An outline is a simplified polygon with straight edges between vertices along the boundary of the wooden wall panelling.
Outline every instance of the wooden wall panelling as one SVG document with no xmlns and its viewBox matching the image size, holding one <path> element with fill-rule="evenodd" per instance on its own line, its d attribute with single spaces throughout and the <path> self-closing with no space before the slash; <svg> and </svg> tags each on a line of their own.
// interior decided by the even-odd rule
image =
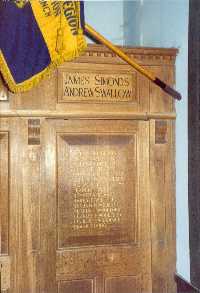
<svg viewBox="0 0 200 293">
<path fill-rule="evenodd" d="M 0 267 L 0 276 L 1 292 L 8 292 L 10 285 L 10 268 L 9 245 L 9 237 L 10 233 L 9 220 L 9 205 L 10 201 L 9 192 L 9 159 L 10 155 L 9 148 L 9 132 L 7 126 L 5 129 L 3 126 L 4 123 L 0 123 L 0 184 L 1 189 L 0 190 Z M 1 131 L 3 128 L 8 131 Z"/>
<path fill-rule="evenodd" d="M 135 178 L 136 162 L 135 154 L 136 152 L 136 138 L 134 134 L 130 135 L 126 134 L 85 134 L 75 133 L 72 135 L 66 133 L 57 137 L 58 191 L 58 202 L 59 204 L 57 213 L 58 217 L 58 248 L 63 249 L 72 246 L 97 245 L 108 244 L 137 243 L 137 235 L 132 231 L 137 231 L 137 207 L 134 201 L 131 200 L 130 196 L 135 193 L 133 183 L 127 178 L 126 171 L 128 168 L 130 178 Z M 117 225 L 118 230 L 111 230 L 110 225 Z M 117 185 L 117 180 L 121 180 L 121 184 Z M 127 183 L 125 188 L 123 182 L 125 179 Z M 96 214 L 91 210 L 97 208 Z M 126 197 L 126 205 L 124 201 L 124 193 Z M 128 163 L 125 156 L 130 158 Z M 101 233 L 97 233 L 99 228 Z M 108 196 L 110 188 L 110 196 Z"/>
<path fill-rule="evenodd" d="M 40 276 L 39 271 L 40 265 L 39 261 L 40 247 L 40 210 L 41 188 L 41 158 L 40 135 L 40 119 L 34 119 L 30 118 L 25 120 L 24 137 L 25 142 L 24 144 L 23 167 L 22 165 L 23 175 L 23 200 L 22 223 L 23 230 L 22 239 L 23 261 L 23 276 L 27 276 L 22 280 L 22 285 L 21 285 L 23 293 L 30 292 L 39 292 L 39 284 Z"/>
<path fill-rule="evenodd" d="M 177 52 L 177 49 L 173 48 L 167 49 L 162 48 L 134 47 L 136 48 L 121 47 L 124 52 L 130 56 L 130 58 L 134 58 L 139 64 L 154 65 L 159 65 L 163 64 L 170 65 L 174 64 Z M 125 62 L 120 58 L 116 56 L 116 54 L 106 47 L 101 45 L 94 44 L 89 45 L 84 54 L 83 54 L 78 58 L 73 61 L 82 63 L 86 62 L 91 63 L 98 63 L 97 61 L 99 60 L 99 63 L 111 64 L 125 64 Z"/>
<path fill-rule="evenodd" d="M 167 66 L 163 66 L 164 78 L 165 82 L 175 88 L 176 88 L 176 79 L 175 77 L 176 73 L 175 66 L 171 64 L 172 65 Z M 170 105 L 170 112 L 172 112 L 176 113 L 175 102 L 173 98 L 168 95 L 164 93 L 167 99 L 168 97 L 168 102 Z M 168 105 L 166 111 L 168 111 Z"/>
<path fill-rule="evenodd" d="M 150 245 L 151 245 L 149 241 L 151 237 L 151 225 L 144 224 L 149 222 L 147 221 L 151 221 L 150 204 L 151 206 L 150 197 L 150 183 L 149 181 L 150 167 L 149 163 L 150 159 L 150 143 L 149 139 L 150 135 L 149 122 L 141 121 L 140 124 L 140 130 L 138 148 L 138 168 L 139 172 L 138 176 L 139 180 L 139 191 L 140 195 L 138 198 L 138 205 L 140 206 L 138 210 L 139 211 L 138 216 L 137 214 L 140 228 L 140 236 L 141 246 L 144 246 L 145 251 L 150 251 Z M 141 292 L 150 292 L 154 293 L 152 286 L 152 274 L 150 277 L 147 270 L 144 275 L 141 275 Z M 152 269 L 152 264 L 151 253 L 146 253 L 146 265 L 151 264 Z M 145 130 L 146 127 L 146 132 Z"/>
<path fill-rule="evenodd" d="M 2 111 L 6 111 L 9 110 L 9 92 L 2 79 L 1 74 L 0 76 L 0 114 Z"/>
<path fill-rule="evenodd" d="M 69 63 L 59 67 L 58 72 L 58 93 L 57 110 L 85 111 L 89 110 L 92 115 L 96 112 L 111 112 L 109 113 L 118 112 L 136 112 L 148 111 L 149 107 L 149 93 L 148 80 L 129 66 L 120 64 L 103 64 L 99 63 L 95 64 L 87 63 Z M 100 55 L 98 58 L 101 59 Z"/>
<path fill-rule="evenodd" d="M 40 200 L 40 147 L 28 145 L 28 119 L 18 117 L 10 119 L 10 178 L 10 217 L 9 221 L 10 225 L 10 245 L 11 281 L 9 293 L 17 293 L 38 292 L 39 288 L 39 275 L 38 271 L 40 267 L 38 258 L 40 245 L 39 241 L 40 237 L 39 225 L 40 219 L 39 211 Z"/>
<path fill-rule="evenodd" d="M 95 285 L 92 279 L 87 279 L 89 280 L 81 280 L 67 281 L 63 281 L 59 283 L 58 290 L 59 293 L 71 293 L 69 292 L 78 293 L 93 293 L 95 289 Z"/>
<path fill-rule="evenodd" d="M 39 147 L 40 143 L 40 119 L 28 119 L 28 145 L 32 146 L 36 146 L 38 145 Z"/>
<path fill-rule="evenodd" d="M 57 292 L 57 286 L 55 277 L 56 275 L 56 207 L 57 203 L 56 194 L 56 184 L 55 180 L 56 172 L 56 147 L 55 149 L 56 141 L 55 130 L 49 126 L 48 120 L 44 119 L 41 123 L 41 159 L 42 163 L 41 174 L 41 187 L 40 210 L 40 251 L 39 264 L 40 286 L 40 291 L 43 292 L 53 293 Z"/>
<path fill-rule="evenodd" d="M 10 246 L 11 268 L 11 282 L 10 293 L 14 292 L 15 293 L 21 292 L 22 287 L 23 273 L 23 258 L 24 258 L 22 246 L 22 239 L 23 227 L 22 222 L 23 200 L 23 167 L 24 149 L 25 139 L 23 139 L 23 134 L 26 129 L 26 126 L 24 120 L 19 118 L 11 118 L 10 121 Z"/>
<path fill-rule="evenodd" d="M 163 92 L 159 87 L 155 85 L 151 82 L 149 82 L 150 84 L 150 90 L 149 88 L 150 94 L 150 112 L 156 113 L 157 112 L 172 112 L 174 109 L 174 103 L 173 98 Z M 172 69 L 174 67 L 164 65 L 156 66 L 152 65 L 154 66 L 149 67 L 148 65 L 148 69 L 154 73 L 156 77 L 157 76 L 168 84 L 172 85 L 172 87 L 174 83 Z"/>
<path fill-rule="evenodd" d="M 10 289 L 10 257 L 8 256 L 0 256 L 0 267 L 1 265 L 0 272 L 0 284 L 1 292 L 4 293 L 8 293 L 10 292 L 9 288 Z"/>
<path fill-rule="evenodd" d="M 10 108 L 16 110 L 21 110 L 19 109 L 28 110 L 48 110 L 53 110 L 55 109 L 57 93 L 57 72 L 55 69 L 53 72 L 49 74 L 49 77 L 43 80 L 36 86 L 31 90 L 23 93 L 15 94 L 10 93 Z"/>
<path fill-rule="evenodd" d="M 0 209 L 0 219 L 1 219 L 0 223 L 1 229 L 0 228 L 1 233 L 0 244 L 0 254 L 3 255 L 8 255 L 9 251 L 9 172 L 9 133 L 7 132 L 0 132 L 0 184 L 1 188 L 0 193 L 0 200 L 1 204 Z"/>
<path fill-rule="evenodd" d="M 177 291 L 174 275 L 175 270 L 176 272 L 176 192 L 175 187 L 176 183 L 175 154 L 175 121 L 169 121 L 169 142 L 167 151 L 169 155 L 170 159 L 166 163 L 167 172 L 166 181 L 167 188 L 166 189 L 166 193 L 168 196 L 166 209 L 167 219 L 167 228 L 166 230 L 168 242 L 167 241 L 168 251 L 167 265 L 168 267 L 168 291 L 175 292 Z"/>
<path fill-rule="evenodd" d="M 129 57 L 133 58 L 140 64 L 147 67 L 147 68 L 169 84 L 174 85 L 174 66 L 176 55 L 178 52 L 178 50 L 174 49 L 165 50 L 161 49 L 141 48 L 123 48 L 124 52 L 129 55 Z M 148 111 L 153 112 L 170 112 L 174 110 L 174 104 L 172 98 L 166 94 L 153 84 L 149 82 L 146 88 L 144 84 L 144 88 L 148 89 L 148 96 L 143 97 L 143 103 L 145 100 L 145 105 L 149 105 Z M 92 45 L 88 49 L 84 55 L 78 58 L 75 62 L 101 63 L 112 64 L 112 63 L 119 64 L 125 64 L 120 58 L 116 57 L 114 53 L 110 52 L 109 49 L 104 48 L 104 46 L 102 51 L 100 46 L 96 45 Z M 150 99 L 148 102 L 149 90 L 150 86 Z M 132 67 L 127 66 L 128 69 Z M 133 111 L 135 111 L 135 106 L 134 109 Z"/>
<path fill-rule="evenodd" d="M 5 85 L 2 79 L 1 74 L 0 76 L 0 102 L 3 102 L 8 101 L 8 90 Z"/>
<path fill-rule="evenodd" d="M 120 103 L 122 106 L 124 102 L 132 103 L 137 102 L 138 98 L 137 93 L 137 72 L 131 69 L 125 65 L 119 65 L 113 64 L 111 69 L 111 66 L 107 64 L 69 63 L 59 68 L 58 77 L 58 103 L 67 103 L 71 102 L 78 103 L 88 103 L 107 104 L 105 105 Z"/>
<path fill-rule="evenodd" d="M 132 70 L 111 52 L 101 46 L 91 45 L 81 57 L 58 68 L 51 77 L 29 92 L 18 95 L 10 95 L 9 101 L 0 103 L 0 115 L 11 116 L 7 119 L 1 118 L 0 129 L 4 134 L 9 133 L 9 172 L 0 164 L 4 176 L 10 177 L 10 194 L 9 221 L 9 228 L 3 220 L 3 249 L 5 253 L 0 259 L 4 263 L 4 284 L 8 284 L 9 280 L 5 278 L 10 266 L 10 290 L 5 293 L 76 293 L 106 293 L 176 293 L 173 277 L 175 270 L 175 211 L 174 188 L 174 150 L 173 123 L 167 119 L 175 119 L 174 104 L 171 98 L 163 93 L 140 74 L 134 72 L 135 77 L 134 101 L 103 103 L 80 101 L 79 102 L 62 100 L 60 90 L 63 86 L 59 79 L 61 72 L 75 71 L 101 73 L 100 77 L 106 76 L 114 70 L 116 76 L 132 75 Z M 171 84 L 174 82 L 174 65 L 176 50 L 140 48 L 125 49 L 127 53 Z M 82 204 L 77 205 L 79 212 L 74 207 L 70 182 L 78 180 L 80 174 L 88 184 L 84 190 L 77 188 L 77 196 L 85 195 L 83 203 L 87 210 L 87 203 L 91 204 L 93 211 L 91 218 L 95 228 L 86 227 Z M 110 202 L 106 198 L 103 202 L 106 206 L 105 218 L 113 224 L 109 224 L 99 216 L 98 201 L 102 194 L 99 190 L 105 188 L 109 185 L 107 194 L 113 194 L 112 205 L 117 210 L 112 210 Z M 91 190 L 91 186 L 95 187 L 95 178 L 98 178 L 98 187 Z M 3 154 L 7 147 L 3 137 Z M 93 191 L 96 201 L 91 202 Z M 0 163 L 5 165 L 6 155 Z M 73 217 L 76 211 L 80 216 Z M 1 214 L 6 217 L 5 209 Z M 3 203 L 7 206 L 7 197 Z M 8 244 L 10 251 L 5 251 Z M 73 226 L 79 220 L 77 227 Z M 20 113 L 23 117 L 17 117 Z"/>
<path fill-rule="evenodd" d="M 152 84 L 143 76 L 126 64 L 114 54 L 104 47 L 100 45 L 90 45 L 83 55 L 71 62 L 66 63 L 58 67 L 58 72 L 54 71 L 50 77 L 42 82 L 29 92 L 14 95 L 9 93 L 10 97 L 9 102 L 11 110 L 29 110 L 38 111 L 47 110 L 52 111 L 57 109 L 57 111 L 67 111 L 73 113 L 82 112 L 89 113 L 94 116 L 97 113 L 124 113 L 128 112 L 132 113 L 157 112 L 172 112 L 172 99 L 159 90 L 156 86 Z M 89 102 L 84 102 L 82 98 L 80 103 L 73 101 L 64 103 L 60 103 L 60 92 L 63 87 L 57 81 L 61 71 L 73 71 L 73 68 L 77 68 L 77 74 L 81 70 L 85 77 L 90 73 L 101 71 L 101 75 L 106 75 L 106 71 L 114 72 L 112 76 L 121 78 L 128 74 L 136 75 L 136 93 L 137 99 L 133 102 L 128 101 L 120 102 L 120 97 L 113 103 L 102 104 L 97 101 Z M 158 73 L 158 76 L 170 83 L 174 83 L 170 76 L 173 70 L 177 50 L 173 49 L 169 49 L 131 48 L 122 48 L 131 58 L 134 58 L 141 64 L 148 67 L 152 72 Z M 87 84 L 82 83 L 81 88 L 87 88 Z M 3 112 L 9 109 L 7 106 L 2 108 Z M 112 89 L 121 89 L 121 86 L 117 86 Z M 133 97 L 135 96 L 133 87 Z M 124 88 L 129 88 L 124 85 Z"/>
<path fill-rule="evenodd" d="M 48 133 L 55 138 L 47 138 L 55 147 L 57 143 L 57 175 L 58 181 L 56 185 L 58 188 L 58 194 L 57 203 L 60 207 L 57 213 L 57 240 L 59 240 L 57 249 L 57 280 L 59 287 L 62 291 L 63 286 L 73 286 L 67 282 L 78 279 L 93 279 L 95 283 L 96 293 L 108 293 L 104 290 L 112 290 L 105 283 L 113 277 L 112 282 L 113 287 L 115 282 L 114 276 L 116 278 L 116 282 L 126 280 L 130 275 L 139 280 L 132 285 L 131 291 L 135 293 L 138 289 L 142 292 L 151 292 L 151 264 L 150 225 L 145 224 L 150 222 L 150 200 L 148 194 L 148 160 L 149 156 L 148 137 L 148 122 L 120 121 L 80 121 L 49 120 L 49 128 L 56 129 L 54 134 L 52 130 Z M 88 243 L 83 242 L 83 231 L 88 231 L 85 226 L 82 232 L 78 230 L 78 239 L 73 238 L 71 243 L 60 238 L 63 234 L 66 236 L 72 235 L 73 219 L 69 214 L 73 209 L 73 201 L 67 202 L 73 189 L 70 186 L 70 177 L 72 168 L 78 174 L 71 177 L 75 180 L 85 175 L 84 183 L 88 181 L 88 187 L 83 191 L 87 194 L 89 186 L 95 184 L 96 172 L 100 169 L 104 177 L 107 173 L 105 167 L 105 160 L 110 168 L 110 191 L 115 190 L 116 201 L 119 201 L 122 215 L 121 224 L 112 223 L 113 230 L 116 224 L 116 230 L 107 231 L 107 224 L 99 229 L 96 225 L 95 218 L 90 218 L 95 225 L 86 239 Z M 135 215 L 135 222 L 134 229 L 127 234 L 128 238 L 123 239 L 118 232 L 120 226 L 123 222 L 127 225 L 127 220 L 129 220 Z M 133 184 L 135 192 L 130 188 L 126 189 L 124 184 L 120 187 L 117 181 L 123 179 L 118 172 L 123 173 L 129 186 Z M 55 247 L 54 223 L 52 221 L 51 230 L 51 248 Z M 132 209 L 132 216 L 123 209 L 126 205 L 130 206 L 133 199 L 135 203 Z M 50 266 L 54 267 L 54 255 L 52 251 L 48 257 L 51 262 Z M 90 237 L 93 235 L 102 236 L 102 243 L 98 238 L 91 243 Z M 85 217 L 81 216 L 81 208 L 80 213 L 79 226 L 84 225 Z M 118 154 L 118 160 L 113 157 L 109 157 L 109 152 Z M 116 170 L 112 170 L 112 164 L 107 162 L 113 158 Z M 95 162 L 93 160 L 96 153 L 98 160 L 98 170 Z M 117 192 L 118 187 L 124 195 L 122 199 Z M 60 225 L 66 221 L 71 224 L 71 228 L 67 225 Z M 98 188 L 105 188 L 106 180 L 104 185 L 100 184 Z M 51 174 L 55 177 L 55 165 Z M 86 156 L 91 147 L 91 152 L 90 157 Z M 76 152 L 81 154 L 81 157 L 77 159 Z M 112 241 L 106 236 L 109 231 Z M 119 240 L 114 238 L 115 234 L 120 236 Z M 122 167 L 122 171 L 119 164 L 125 160 Z M 53 208 L 55 209 L 55 203 L 51 198 Z M 112 181 L 112 176 L 116 176 L 116 181 Z M 109 208 L 105 202 L 105 212 Z M 136 146 L 132 147 L 132 139 Z M 51 155 L 55 156 L 55 152 L 51 151 Z M 95 202 L 94 209 L 99 204 Z M 89 171 L 92 166 L 91 177 Z M 117 276 L 124 276 L 118 280 Z M 102 155 L 101 157 L 99 153 L 102 149 Z M 77 190 L 78 194 L 84 192 Z M 134 234 L 136 238 L 129 237 Z M 109 217 L 105 216 L 105 222 Z M 64 232 L 60 234 L 59 229 Z M 69 153 L 72 161 L 69 160 Z M 107 143 L 102 141 L 106 139 Z M 112 219 L 115 220 L 115 214 Z M 110 234 L 114 232 L 114 236 Z M 102 156 L 107 156 L 107 159 Z M 123 169 L 126 165 L 126 170 Z M 64 195 L 64 202 L 62 199 Z M 52 218 L 54 219 L 54 212 Z M 51 280 L 53 286 L 53 280 Z"/>
<path fill-rule="evenodd" d="M 149 111 L 150 105 L 150 99 L 149 84 L 149 80 L 141 74 L 139 73 L 137 73 L 137 79 L 138 103 L 138 112 Z"/>
<path fill-rule="evenodd" d="M 174 186 L 175 180 L 174 157 L 174 137 L 173 128 L 174 126 L 171 121 L 165 121 L 167 128 L 167 132 L 163 131 L 163 121 L 156 121 L 152 120 L 150 123 L 150 183 L 151 205 L 151 226 L 152 248 L 152 274 L 153 292 L 156 293 L 176 292 L 176 288 L 174 280 L 175 268 L 176 268 L 175 243 L 175 239 L 176 235 L 175 230 L 175 193 Z M 155 133 L 160 131 L 161 133 L 157 134 Z"/>
<path fill-rule="evenodd" d="M 115 277 L 107 279 L 105 285 L 105 292 L 108 293 L 119 293 L 123 292 L 130 293 L 137 292 L 141 292 L 141 284 L 140 275 L 139 277 L 135 277 L 129 276 L 127 277 Z"/>
</svg>

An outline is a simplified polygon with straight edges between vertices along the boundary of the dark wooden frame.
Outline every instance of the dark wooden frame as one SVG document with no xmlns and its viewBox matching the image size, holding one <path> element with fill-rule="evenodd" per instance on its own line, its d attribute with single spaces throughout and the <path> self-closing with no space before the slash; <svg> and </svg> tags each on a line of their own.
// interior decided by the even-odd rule
<svg viewBox="0 0 200 293">
<path fill-rule="evenodd" d="M 188 114 L 189 156 L 189 222 L 190 252 L 191 274 L 191 283 L 198 288 L 200 288 L 200 1 L 196 0 L 190 0 L 189 15 L 189 73 L 188 71 L 189 78 L 188 95 Z"/>
<path fill-rule="evenodd" d="M 189 282 L 182 278 L 181 276 L 177 275 L 176 274 L 175 278 L 177 285 L 177 293 L 199 293 L 200 291 L 189 283 Z"/>
</svg>

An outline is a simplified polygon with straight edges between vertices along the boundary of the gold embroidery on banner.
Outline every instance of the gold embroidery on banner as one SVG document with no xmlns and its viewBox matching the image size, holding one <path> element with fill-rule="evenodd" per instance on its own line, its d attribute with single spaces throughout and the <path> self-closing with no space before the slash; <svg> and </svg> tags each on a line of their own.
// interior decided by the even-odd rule
<svg viewBox="0 0 200 293">
<path fill-rule="evenodd" d="M 28 2 L 27 0 L 14 0 L 15 5 L 19 8 L 23 8 Z"/>
</svg>

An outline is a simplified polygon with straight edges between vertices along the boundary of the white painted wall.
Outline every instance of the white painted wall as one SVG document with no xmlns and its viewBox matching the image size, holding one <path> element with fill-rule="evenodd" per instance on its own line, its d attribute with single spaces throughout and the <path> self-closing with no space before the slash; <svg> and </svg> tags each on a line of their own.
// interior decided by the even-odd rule
<svg viewBox="0 0 200 293">
<path fill-rule="evenodd" d="M 176 131 L 176 196 L 177 200 L 176 204 L 177 216 L 177 272 L 190 282 L 190 268 L 189 245 L 189 228 L 188 205 L 188 153 L 187 108 L 187 90 L 188 76 L 187 72 L 188 60 L 188 25 L 189 5 L 188 0 L 139 0 L 129 2 L 129 8 L 125 8 L 125 13 L 132 10 L 133 14 L 132 18 L 138 20 L 133 31 L 128 23 L 125 28 L 126 31 L 125 36 L 127 36 L 124 44 L 131 45 L 165 47 L 174 47 L 179 48 L 179 52 L 176 63 L 176 87 L 181 93 L 183 97 L 182 101 L 176 103 L 177 116 Z M 130 36 L 132 31 L 135 36 Z M 127 19 L 131 22 L 131 18 Z"/>
<path fill-rule="evenodd" d="M 86 21 L 92 25 L 100 32 L 116 44 L 136 46 L 171 47 L 179 48 L 180 52 L 177 58 L 176 67 L 176 87 L 181 93 L 183 97 L 182 101 L 176 103 L 177 116 L 176 131 L 176 162 L 177 218 L 177 272 L 190 282 L 189 236 L 188 211 L 188 154 L 187 119 L 187 70 L 188 28 L 189 0 L 135 0 L 129 1 L 125 0 L 117 1 L 91 1 L 86 1 L 85 13 L 86 11 Z"/>
<path fill-rule="evenodd" d="M 122 1 L 94 1 L 88 0 L 90 1 L 85 1 L 85 16 L 86 22 L 95 28 L 98 32 L 102 34 L 111 41 L 116 44 L 123 45 L 124 43 L 124 21 L 123 10 L 124 2 Z"/>
</svg>

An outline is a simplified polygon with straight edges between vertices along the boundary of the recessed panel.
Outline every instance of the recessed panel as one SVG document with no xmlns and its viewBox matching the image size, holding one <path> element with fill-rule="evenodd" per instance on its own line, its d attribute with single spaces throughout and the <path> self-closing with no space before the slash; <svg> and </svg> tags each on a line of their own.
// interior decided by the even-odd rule
<svg viewBox="0 0 200 293">
<path fill-rule="evenodd" d="M 57 140 L 57 166 L 58 206 L 57 210 L 58 220 L 58 247 L 63 248 L 68 246 L 85 245 L 117 244 L 134 242 L 136 233 L 136 222 L 135 220 L 137 212 L 136 205 L 136 168 L 136 139 L 135 135 L 124 135 L 120 134 L 110 135 L 104 135 L 80 134 L 74 135 L 60 134 Z"/>
<path fill-rule="evenodd" d="M 28 119 L 28 145 L 40 145 L 40 119 Z"/>
<path fill-rule="evenodd" d="M 102 67 L 98 68 L 98 64 L 95 67 L 90 65 L 89 68 L 80 69 L 59 69 L 59 96 L 58 103 L 76 102 L 109 103 L 113 103 L 134 102 L 137 100 L 136 91 L 136 74 L 134 71 L 122 70 L 121 67 L 116 66 L 112 66 L 112 70 L 107 64 Z"/>
<path fill-rule="evenodd" d="M 140 293 L 141 291 L 141 286 L 140 277 L 136 276 L 129 276 L 125 277 L 115 277 L 106 279 L 105 284 L 105 293 Z"/>
<path fill-rule="evenodd" d="M 86 280 L 81 280 L 65 281 L 59 282 L 58 291 L 58 293 L 94 293 L 93 288 L 93 280 L 89 280 L 90 279 Z"/>
</svg>

